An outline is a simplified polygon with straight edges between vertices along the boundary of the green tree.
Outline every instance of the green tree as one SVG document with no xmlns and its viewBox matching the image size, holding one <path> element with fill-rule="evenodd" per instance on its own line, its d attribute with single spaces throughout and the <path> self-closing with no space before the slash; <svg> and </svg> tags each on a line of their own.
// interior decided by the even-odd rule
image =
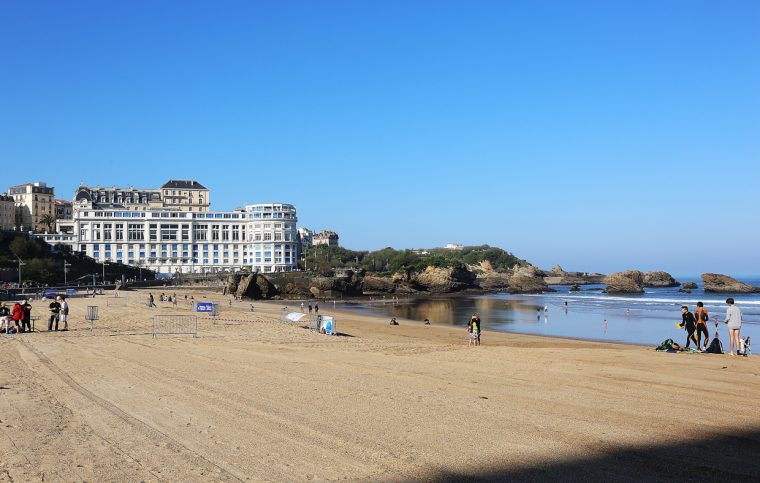
<svg viewBox="0 0 760 483">
<path fill-rule="evenodd" d="M 48 229 L 48 233 L 52 233 L 53 232 L 53 228 L 52 228 L 56 221 L 54 216 L 50 214 L 45 214 L 47 215 L 42 216 L 40 220 L 41 223 L 45 225 Z"/>
</svg>

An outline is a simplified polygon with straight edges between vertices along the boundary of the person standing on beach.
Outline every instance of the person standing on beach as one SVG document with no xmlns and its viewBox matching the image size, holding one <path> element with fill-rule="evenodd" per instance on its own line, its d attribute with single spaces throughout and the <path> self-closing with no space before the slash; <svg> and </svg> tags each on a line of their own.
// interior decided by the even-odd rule
<svg viewBox="0 0 760 483">
<path fill-rule="evenodd" d="M 704 308 L 703 302 L 699 301 L 697 304 L 697 310 L 693 313 L 696 320 L 697 336 L 697 348 L 701 350 L 706 350 L 709 342 L 709 333 L 706 322 L 709 320 L 708 312 Z M 702 333 L 704 336 L 704 345 L 700 346 Z"/>
<path fill-rule="evenodd" d="M 317 315 L 319 310 L 319 308 L 318 303 L 315 303 L 314 308 L 315 315 Z"/>
<path fill-rule="evenodd" d="M 54 298 L 49 305 L 50 315 L 48 327 L 48 331 L 53 331 L 53 324 L 55 324 L 55 331 L 58 331 L 58 326 L 60 318 L 60 310 L 61 306 Z"/>
<path fill-rule="evenodd" d="M 729 346 L 730 348 L 729 355 L 735 355 L 735 349 L 738 353 L 740 346 L 740 330 L 742 322 L 742 314 L 739 308 L 734 305 L 734 299 L 729 297 L 726 301 L 728 307 L 726 313 L 726 317 L 724 321 L 727 325 L 729 336 Z"/>
<path fill-rule="evenodd" d="M 308 311 L 311 316 L 312 312 L 313 308 L 311 304 L 309 304 L 308 307 Z"/>
<path fill-rule="evenodd" d="M 22 331 L 31 332 L 31 313 L 32 307 L 29 302 L 29 298 L 22 303 L 22 307 L 23 315 L 21 327 Z"/>
<path fill-rule="evenodd" d="M 152 293 L 149 293 L 148 302 L 148 307 L 156 307 Z"/>
<path fill-rule="evenodd" d="M 682 312 L 682 322 L 680 325 L 681 328 L 685 328 L 687 332 L 687 336 L 685 348 L 688 349 L 692 340 L 697 344 L 697 349 L 699 349 L 699 344 L 695 336 L 696 328 L 696 322 L 693 314 L 689 310 L 687 306 L 682 306 L 681 310 Z"/>
<path fill-rule="evenodd" d="M 68 331 L 68 325 L 69 305 L 67 301 L 65 300 L 65 296 L 59 296 L 58 299 L 61 306 L 61 320 L 64 324 L 63 331 Z"/>
</svg>

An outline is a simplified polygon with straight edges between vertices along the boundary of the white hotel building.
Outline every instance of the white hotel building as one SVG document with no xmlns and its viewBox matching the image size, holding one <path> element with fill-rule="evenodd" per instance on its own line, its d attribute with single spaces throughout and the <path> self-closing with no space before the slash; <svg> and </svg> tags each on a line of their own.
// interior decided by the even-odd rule
<svg viewBox="0 0 760 483">
<path fill-rule="evenodd" d="M 296 208 L 289 204 L 274 203 L 247 205 L 245 209 L 228 212 L 202 212 L 159 209 L 137 210 L 82 207 L 75 208 L 73 219 L 63 226 L 65 233 L 37 235 L 51 244 L 64 244 L 97 260 L 145 267 L 162 274 L 219 272 L 246 269 L 266 273 L 296 270 L 300 254 L 300 245 L 298 240 Z"/>
</svg>

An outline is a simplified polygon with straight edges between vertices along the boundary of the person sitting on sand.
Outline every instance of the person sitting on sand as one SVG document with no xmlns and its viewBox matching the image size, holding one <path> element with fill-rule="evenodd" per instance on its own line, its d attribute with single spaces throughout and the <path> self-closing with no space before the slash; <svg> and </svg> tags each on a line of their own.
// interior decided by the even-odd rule
<svg viewBox="0 0 760 483">
<path fill-rule="evenodd" d="M 682 315 L 682 322 L 680 325 L 681 328 L 685 328 L 687 332 L 687 336 L 685 348 L 688 349 L 692 340 L 697 344 L 697 349 L 699 349 L 699 344 L 697 340 L 695 335 L 696 329 L 696 322 L 693 314 L 689 311 L 688 307 L 684 305 L 681 309 Z"/>
<path fill-rule="evenodd" d="M 393 317 L 390 321 L 390 325 L 399 325 L 398 322 L 397 322 L 395 317 Z"/>
</svg>

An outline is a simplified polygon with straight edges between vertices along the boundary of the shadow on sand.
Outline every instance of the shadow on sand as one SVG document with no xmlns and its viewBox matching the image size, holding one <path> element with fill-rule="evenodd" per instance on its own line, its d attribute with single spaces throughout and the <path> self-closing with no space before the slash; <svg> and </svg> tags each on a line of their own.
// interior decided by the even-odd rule
<svg viewBox="0 0 760 483">
<path fill-rule="evenodd" d="M 544 465 L 529 466 L 520 468 L 495 466 L 481 471 L 443 472 L 431 476 L 433 481 L 603 481 L 733 481 L 737 480 L 760 481 L 760 429 L 727 435 L 717 435 L 700 440 L 686 440 L 678 444 L 656 444 L 646 447 L 612 449 L 600 456 L 563 461 L 548 462 Z M 663 433 L 678 431 L 674 429 L 663 428 Z"/>
</svg>

